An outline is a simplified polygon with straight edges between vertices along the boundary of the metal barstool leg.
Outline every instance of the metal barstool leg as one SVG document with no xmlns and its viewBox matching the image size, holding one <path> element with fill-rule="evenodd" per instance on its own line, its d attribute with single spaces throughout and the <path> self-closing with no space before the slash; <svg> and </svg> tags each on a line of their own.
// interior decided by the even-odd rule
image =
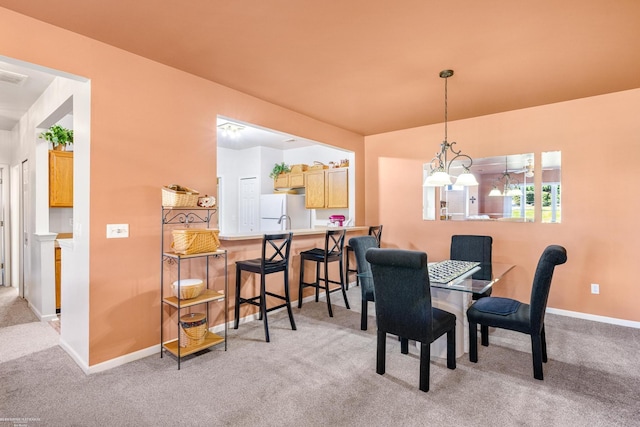
<svg viewBox="0 0 640 427">
<path fill-rule="evenodd" d="M 240 300 L 240 295 L 241 273 L 241 269 L 236 265 L 236 291 L 235 300 L 234 317 L 235 315 L 234 324 L 234 329 L 238 329 L 239 325 Z"/>
<path fill-rule="evenodd" d="M 324 261 L 324 274 L 325 290 L 328 309 L 329 315 L 331 317 L 333 317 L 332 307 L 331 306 L 330 293 L 328 275 L 328 263 Z M 341 271 L 341 276 L 342 274 L 342 269 L 340 269 Z M 318 265 L 319 267 L 319 262 Z"/>
<path fill-rule="evenodd" d="M 260 299 L 259 303 L 260 307 L 260 312 L 263 319 L 265 335 L 266 342 L 270 342 L 268 327 L 267 313 L 266 302 L 266 275 L 261 273 L 261 280 Z"/>
<path fill-rule="evenodd" d="M 345 280 L 342 269 L 338 269 L 340 270 L 340 282 L 341 288 L 345 303 L 346 308 L 350 310 L 350 307 L 347 296 L 345 286 Z M 347 275 L 347 281 L 348 279 L 348 273 Z"/>
<path fill-rule="evenodd" d="M 319 284 L 320 264 L 319 262 L 316 262 L 316 269 L 315 288 L 315 301 L 318 302 L 319 300 L 319 288 L 320 288 Z"/>
<path fill-rule="evenodd" d="M 286 306 L 288 313 L 292 329 L 292 330 L 296 330 L 297 329 L 295 323 L 290 302 L 289 284 L 288 277 L 288 270 L 284 270 L 284 282 L 285 298 Z"/>
<path fill-rule="evenodd" d="M 300 266 L 299 285 L 298 306 L 298 308 L 301 308 L 302 304 L 303 296 L 304 280 L 304 259 L 301 255 L 300 260 Z"/>
</svg>

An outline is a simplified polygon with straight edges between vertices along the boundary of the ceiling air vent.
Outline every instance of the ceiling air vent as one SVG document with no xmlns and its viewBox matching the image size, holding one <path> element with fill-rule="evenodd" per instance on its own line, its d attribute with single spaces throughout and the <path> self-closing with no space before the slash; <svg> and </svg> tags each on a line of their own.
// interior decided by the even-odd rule
<svg viewBox="0 0 640 427">
<path fill-rule="evenodd" d="M 21 74 L 8 71 L 4 70 L 0 70 L 0 82 L 2 82 L 14 85 L 21 85 L 27 80 L 28 76 Z"/>
</svg>

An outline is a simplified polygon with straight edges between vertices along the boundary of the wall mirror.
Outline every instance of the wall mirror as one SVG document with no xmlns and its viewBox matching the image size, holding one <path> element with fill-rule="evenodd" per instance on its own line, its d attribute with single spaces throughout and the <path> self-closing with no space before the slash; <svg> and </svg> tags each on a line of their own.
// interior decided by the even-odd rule
<svg viewBox="0 0 640 427">
<path fill-rule="evenodd" d="M 541 183 L 541 201 L 542 207 L 541 211 L 542 223 L 561 223 L 561 151 L 554 151 L 552 152 L 543 152 L 541 155 L 542 176 Z"/>
<path fill-rule="evenodd" d="M 500 221 L 533 222 L 535 218 L 535 199 L 534 182 L 535 166 L 533 153 L 481 158 L 474 158 L 471 170 L 480 185 L 473 187 L 465 187 L 453 185 L 440 187 L 440 195 L 439 202 L 435 202 L 435 196 L 427 197 L 427 192 L 423 192 L 423 219 L 429 219 L 425 213 L 428 207 L 435 205 L 437 214 L 441 220 L 465 221 L 473 220 L 480 221 Z M 452 162 L 449 172 L 455 177 L 462 173 L 463 167 L 461 162 Z M 424 164 L 424 170 L 428 174 L 429 164 Z"/>
</svg>

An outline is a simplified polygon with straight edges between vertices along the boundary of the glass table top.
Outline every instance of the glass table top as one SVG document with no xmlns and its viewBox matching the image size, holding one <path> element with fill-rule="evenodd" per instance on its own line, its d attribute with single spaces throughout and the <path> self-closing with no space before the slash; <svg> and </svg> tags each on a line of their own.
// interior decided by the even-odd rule
<svg viewBox="0 0 640 427">
<path fill-rule="evenodd" d="M 485 292 L 501 279 L 503 276 L 516 266 L 512 264 L 500 263 L 492 263 L 492 278 L 488 280 L 473 279 L 469 277 L 479 270 L 478 269 L 474 269 L 447 283 L 430 283 L 432 288 L 446 289 L 477 294 L 481 294 Z M 371 278 L 371 272 L 358 274 L 359 277 L 366 277 Z"/>
</svg>

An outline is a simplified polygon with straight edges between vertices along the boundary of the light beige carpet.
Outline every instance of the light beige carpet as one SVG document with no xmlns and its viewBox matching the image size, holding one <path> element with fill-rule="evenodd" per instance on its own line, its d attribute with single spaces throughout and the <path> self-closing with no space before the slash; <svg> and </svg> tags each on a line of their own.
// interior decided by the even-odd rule
<svg viewBox="0 0 640 427">
<path fill-rule="evenodd" d="M 59 335 L 48 322 L 40 322 L 28 306 L 27 301 L 19 297 L 17 288 L 0 286 L 0 363 L 20 358 L 33 353 L 58 345 Z"/>
</svg>

